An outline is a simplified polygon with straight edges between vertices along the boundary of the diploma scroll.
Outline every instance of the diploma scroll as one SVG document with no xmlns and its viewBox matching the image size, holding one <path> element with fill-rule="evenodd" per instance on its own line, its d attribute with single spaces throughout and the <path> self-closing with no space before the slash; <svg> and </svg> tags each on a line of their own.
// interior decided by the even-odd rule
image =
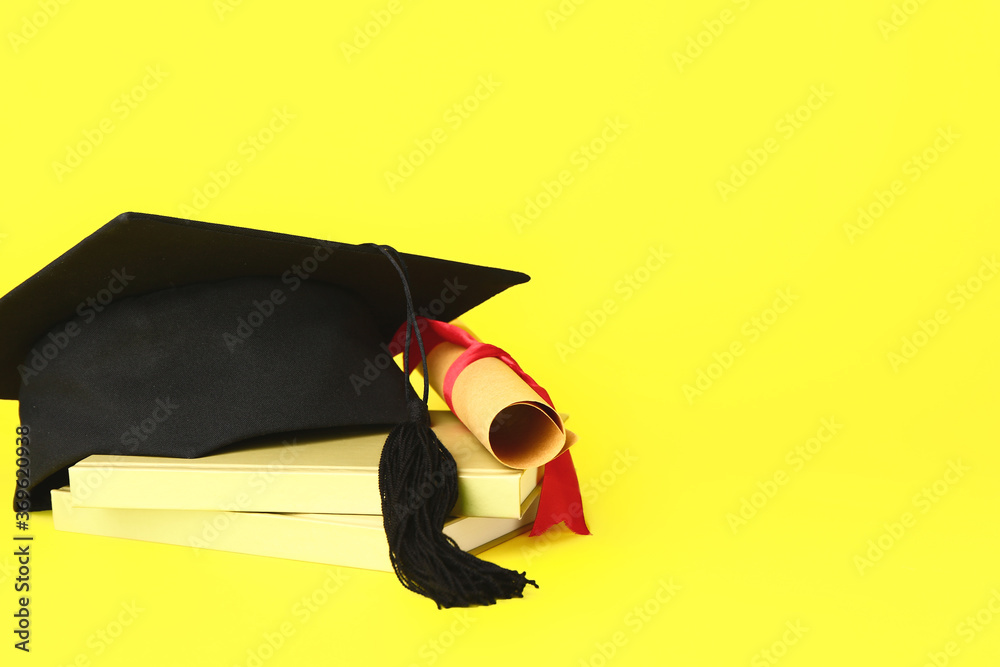
<svg viewBox="0 0 1000 667">
<path fill-rule="evenodd" d="M 577 439 L 574 433 L 567 430 L 548 393 L 539 385 L 502 349 L 480 342 L 467 330 L 458 325 L 418 317 L 417 321 L 426 355 L 428 382 L 445 401 L 450 409 L 500 463 L 517 470 L 545 465 L 539 509 L 530 535 L 537 536 L 563 521 L 572 531 L 582 535 L 591 534 L 585 520 L 579 485 L 569 448 Z M 415 340 L 411 340 L 407 361 L 410 369 L 422 368 L 421 355 Z M 397 333 L 393 342 L 399 351 L 404 349 L 405 325 Z"/>
<path fill-rule="evenodd" d="M 570 444 L 562 419 L 555 409 L 509 366 L 498 358 L 486 357 L 471 362 L 454 377 L 450 392 L 451 409 L 490 452 L 502 463 L 510 467 L 525 469 L 543 465 L 562 453 Z M 450 342 L 440 342 L 428 355 L 428 371 L 430 384 L 439 395 L 445 396 L 446 376 L 467 349 Z"/>
</svg>

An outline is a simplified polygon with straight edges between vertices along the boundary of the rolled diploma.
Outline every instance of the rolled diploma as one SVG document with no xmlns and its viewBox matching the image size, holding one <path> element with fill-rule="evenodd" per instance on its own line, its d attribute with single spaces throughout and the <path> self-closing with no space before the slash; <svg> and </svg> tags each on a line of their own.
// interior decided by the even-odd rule
<svg viewBox="0 0 1000 667">
<path fill-rule="evenodd" d="M 454 413 L 501 463 L 513 468 L 526 469 L 543 465 L 565 451 L 576 439 L 575 435 L 567 431 L 559 414 L 515 372 L 502 361 L 495 358 L 484 358 L 471 363 L 457 377 L 452 388 L 451 399 Z M 447 342 L 441 342 L 427 355 L 427 362 L 430 385 L 442 397 L 445 374 L 466 348 Z"/>
</svg>

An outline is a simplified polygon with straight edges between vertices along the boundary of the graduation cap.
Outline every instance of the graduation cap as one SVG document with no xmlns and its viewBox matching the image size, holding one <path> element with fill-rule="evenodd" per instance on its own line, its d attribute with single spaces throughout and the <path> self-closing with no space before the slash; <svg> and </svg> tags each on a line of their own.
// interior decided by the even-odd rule
<svg viewBox="0 0 1000 667">
<path fill-rule="evenodd" d="M 416 321 L 418 314 L 447 322 L 529 276 L 522 273 L 397 252 L 389 246 L 344 244 L 256 230 L 139 213 L 124 213 L 108 223 L 0 299 L 0 398 L 20 400 L 21 424 L 30 428 L 30 478 L 28 487 L 16 489 L 15 506 L 35 510 L 50 509 L 50 491 L 68 483 L 68 467 L 91 454 L 195 457 L 258 436 L 332 427 L 395 424 L 382 451 L 379 475 L 383 514 L 392 563 L 402 584 L 445 607 L 491 604 L 498 599 L 521 596 L 527 577 L 464 553 L 440 531 L 458 496 L 456 463 L 429 428 L 426 373 L 422 398 L 416 395 L 404 373 L 390 360 L 396 351 L 386 345 L 405 322 L 407 350 L 413 340 L 423 349 Z"/>
</svg>

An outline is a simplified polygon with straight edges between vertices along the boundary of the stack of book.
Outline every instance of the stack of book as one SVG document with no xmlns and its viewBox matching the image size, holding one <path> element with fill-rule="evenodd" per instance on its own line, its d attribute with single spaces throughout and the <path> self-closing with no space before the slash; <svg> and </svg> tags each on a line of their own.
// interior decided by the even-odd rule
<svg viewBox="0 0 1000 667">
<path fill-rule="evenodd" d="M 377 467 L 388 430 L 368 429 L 247 442 L 204 457 L 192 459 L 113 455 L 92 455 L 69 469 L 70 486 L 52 491 L 53 519 L 57 530 L 362 568 L 392 572 L 382 521 Z M 431 411 L 432 428 L 457 461 L 460 497 L 444 530 L 463 549 L 476 554 L 530 529 L 537 511 L 541 468 L 517 469 L 503 466 L 450 411 Z M 425 491 L 408 500 L 415 508 L 431 491 L 431 479 Z"/>
</svg>

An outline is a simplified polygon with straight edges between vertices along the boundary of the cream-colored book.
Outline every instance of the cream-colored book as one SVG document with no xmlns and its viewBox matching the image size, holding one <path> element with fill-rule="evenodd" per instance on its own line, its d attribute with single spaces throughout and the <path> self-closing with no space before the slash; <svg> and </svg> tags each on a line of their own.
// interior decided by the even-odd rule
<svg viewBox="0 0 1000 667">
<path fill-rule="evenodd" d="M 111 455 L 92 455 L 69 469 L 70 487 L 74 504 L 81 507 L 374 515 L 382 514 L 378 482 L 378 463 L 388 430 L 371 430 L 334 435 L 299 437 L 294 441 L 255 441 L 252 446 L 230 449 L 195 459 Z M 540 468 L 516 469 L 502 465 L 450 411 L 431 411 L 432 428 L 455 459 L 459 470 L 458 501 L 451 514 L 456 516 L 520 518 L 523 503 L 539 481 Z M 422 502 L 418 496 L 408 502 Z"/>
<path fill-rule="evenodd" d="M 195 549 L 207 549 L 385 571 L 392 570 L 381 516 L 313 514 L 287 514 L 193 510 L 159 510 L 79 507 L 73 504 L 69 487 L 51 491 L 54 526 L 55 530 L 184 546 Z M 540 489 L 535 489 L 525 501 L 525 513 L 519 518 L 464 517 L 449 519 L 443 532 L 452 537 L 463 550 L 479 553 L 528 530 L 535 517 Z"/>
</svg>

